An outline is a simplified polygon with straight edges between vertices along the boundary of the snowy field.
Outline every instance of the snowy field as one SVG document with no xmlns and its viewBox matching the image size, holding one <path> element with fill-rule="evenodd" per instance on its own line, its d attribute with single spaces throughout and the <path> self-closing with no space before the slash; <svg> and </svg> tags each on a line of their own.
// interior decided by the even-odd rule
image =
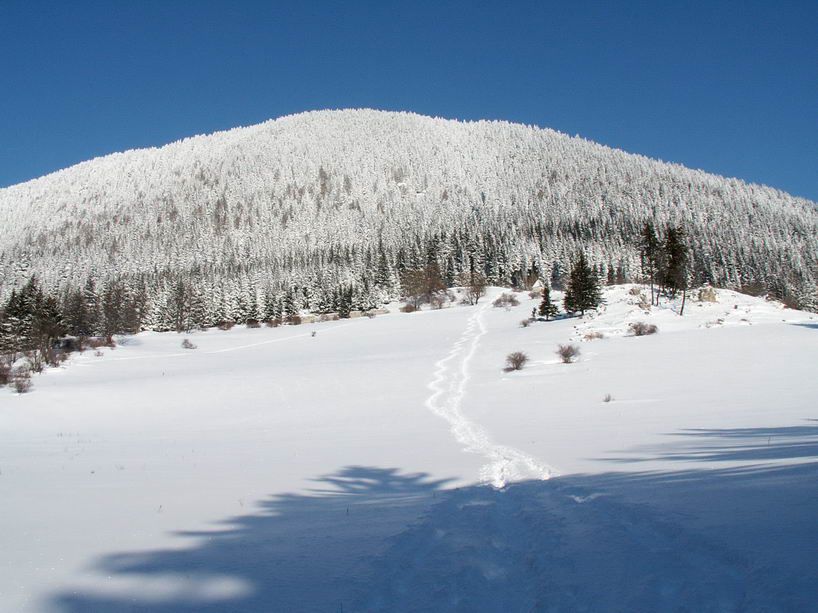
<svg viewBox="0 0 818 613">
<path fill-rule="evenodd" d="M 518 325 L 538 302 L 519 293 L 520 307 L 492 308 L 496 288 L 478 305 L 300 326 L 191 333 L 195 350 L 181 349 L 182 335 L 145 332 L 98 356 L 88 352 L 35 379 L 30 395 L 0 391 L 0 610 L 4 613 L 362 611 L 818 611 L 818 316 L 719 289 L 717 303 L 689 301 L 683 318 L 667 307 L 644 314 L 626 286 L 606 290 L 607 308 L 586 318 Z M 553 350 L 571 340 L 583 351 L 575 364 L 561 364 Z M 521 349 L 531 357 L 523 371 L 504 373 L 505 355 Z M 642 338 L 626 335 L 630 321 L 655 322 L 660 333 Z"/>
</svg>

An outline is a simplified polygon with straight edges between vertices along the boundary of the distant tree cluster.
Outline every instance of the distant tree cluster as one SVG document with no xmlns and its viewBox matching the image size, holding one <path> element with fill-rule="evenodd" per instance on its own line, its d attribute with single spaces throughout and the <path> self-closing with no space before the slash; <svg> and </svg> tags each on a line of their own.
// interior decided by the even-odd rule
<svg viewBox="0 0 818 613">
<path fill-rule="evenodd" d="M 687 290 L 691 282 L 691 259 L 686 234 L 681 226 L 667 225 L 663 242 L 660 240 L 652 222 L 648 221 L 643 227 L 640 245 L 643 272 L 649 281 L 651 292 L 651 304 L 658 304 L 660 294 L 666 294 L 672 299 L 680 292 L 683 297 L 680 313 L 683 315 Z"/>
</svg>

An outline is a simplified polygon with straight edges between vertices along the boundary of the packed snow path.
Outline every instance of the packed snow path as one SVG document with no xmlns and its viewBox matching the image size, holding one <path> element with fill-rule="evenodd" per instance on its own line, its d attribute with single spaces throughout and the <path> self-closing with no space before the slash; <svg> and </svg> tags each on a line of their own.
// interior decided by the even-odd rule
<svg viewBox="0 0 818 613">
<path fill-rule="evenodd" d="M 454 344 L 448 355 L 436 363 L 434 378 L 428 387 L 433 392 L 426 402 L 426 406 L 434 413 L 447 421 L 456 440 L 469 452 L 484 455 L 489 461 L 480 471 L 480 481 L 500 489 L 510 482 L 528 479 L 548 479 L 552 473 L 551 469 L 542 464 L 532 457 L 514 448 L 494 443 L 485 428 L 469 420 L 462 411 L 462 403 L 470 376 L 469 365 L 478 348 L 481 339 L 487 331 L 483 318 L 486 309 L 491 305 L 487 301 L 469 317 L 464 332 Z"/>
</svg>

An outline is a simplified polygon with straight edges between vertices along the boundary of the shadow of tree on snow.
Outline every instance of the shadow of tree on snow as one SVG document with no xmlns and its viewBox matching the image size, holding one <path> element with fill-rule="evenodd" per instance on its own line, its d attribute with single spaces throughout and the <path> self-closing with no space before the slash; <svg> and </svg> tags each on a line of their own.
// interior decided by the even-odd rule
<svg viewBox="0 0 818 613">
<path fill-rule="evenodd" d="M 191 541 L 188 548 L 108 555 L 95 564 L 100 575 L 134 580 L 130 589 L 58 594 L 53 601 L 58 610 L 73 613 L 134 612 L 138 613 L 360 611 L 808 611 L 818 599 L 818 531 L 814 522 L 818 505 L 818 462 L 789 466 L 758 466 L 733 469 L 571 475 L 546 481 L 516 483 L 500 491 L 482 485 L 443 491 L 446 482 L 390 469 L 352 466 L 316 480 L 319 485 L 307 494 L 277 495 L 262 503 L 259 513 L 228 519 L 221 531 L 180 534 Z"/>
</svg>

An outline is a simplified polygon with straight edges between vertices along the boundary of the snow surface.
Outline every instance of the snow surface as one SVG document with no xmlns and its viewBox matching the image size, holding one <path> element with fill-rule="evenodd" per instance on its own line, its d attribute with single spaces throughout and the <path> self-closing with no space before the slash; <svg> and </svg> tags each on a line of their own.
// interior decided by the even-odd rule
<svg viewBox="0 0 818 613">
<path fill-rule="evenodd" d="M 0 608 L 3 612 L 532 611 L 816 611 L 818 606 L 818 361 L 818 316 L 720 289 L 717 303 L 688 302 L 684 318 L 675 314 L 679 303 L 644 312 L 627 286 L 606 289 L 607 305 L 597 315 L 518 326 L 538 302 L 520 294 L 521 306 L 506 310 L 491 307 L 496 288 L 478 305 L 293 327 L 202 331 L 188 335 L 198 349 L 181 349 L 182 334 L 143 333 L 98 356 L 88 352 L 34 379 L 34 391 L 23 396 L 0 390 Z M 581 345 L 580 361 L 562 365 L 554 353 L 558 342 Z M 507 353 L 527 351 L 532 361 L 519 373 L 502 371 Z M 630 321 L 657 323 L 660 333 L 643 338 L 626 335 Z M 594 331 L 606 337 L 584 340 Z"/>
</svg>

